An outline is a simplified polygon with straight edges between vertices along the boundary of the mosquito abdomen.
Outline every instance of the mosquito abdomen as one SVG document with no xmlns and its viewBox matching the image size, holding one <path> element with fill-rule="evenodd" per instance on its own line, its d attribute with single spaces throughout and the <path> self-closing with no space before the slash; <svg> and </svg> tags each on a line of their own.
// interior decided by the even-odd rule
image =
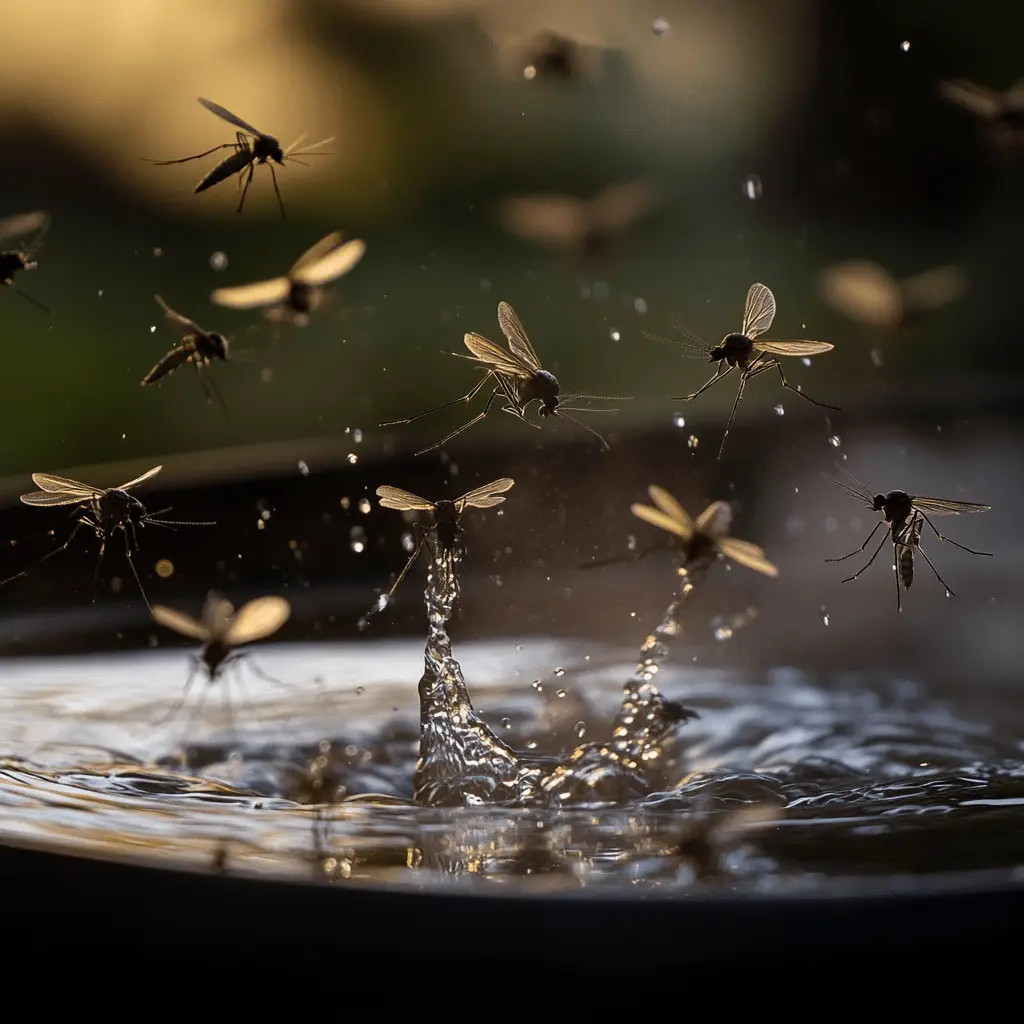
<svg viewBox="0 0 1024 1024">
<path fill-rule="evenodd" d="M 238 150 L 213 168 L 194 188 L 194 193 L 198 193 L 208 189 L 247 167 L 254 159 L 253 149 L 243 148 Z"/>
</svg>

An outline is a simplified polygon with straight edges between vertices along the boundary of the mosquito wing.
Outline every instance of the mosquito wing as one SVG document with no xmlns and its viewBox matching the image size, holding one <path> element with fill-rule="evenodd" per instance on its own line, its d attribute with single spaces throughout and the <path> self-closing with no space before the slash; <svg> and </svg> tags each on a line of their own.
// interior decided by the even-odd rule
<svg viewBox="0 0 1024 1024">
<path fill-rule="evenodd" d="M 502 494 L 512 488 L 515 481 L 511 478 L 501 478 L 477 488 L 463 495 L 455 501 L 457 511 L 461 514 L 465 507 L 488 508 L 502 503 L 506 499 Z"/>
<path fill-rule="evenodd" d="M 210 638 L 210 633 L 206 626 L 202 623 L 181 612 L 162 606 L 157 605 L 151 608 L 151 613 L 156 622 L 165 627 L 184 636 L 204 642 Z"/>
<path fill-rule="evenodd" d="M 590 204 L 591 219 L 593 223 L 606 230 L 613 231 L 625 229 L 649 211 L 653 202 L 650 187 L 640 180 L 608 186 Z"/>
<path fill-rule="evenodd" d="M 0 221 L 0 241 L 10 238 L 21 239 L 40 230 L 47 225 L 50 216 L 41 210 L 29 213 L 13 216 Z"/>
<path fill-rule="evenodd" d="M 289 272 L 289 277 L 295 277 L 298 271 L 318 261 L 330 253 L 341 244 L 342 236 L 341 231 L 335 231 L 321 239 L 303 253 L 293 265 Z"/>
<path fill-rule="evenodd" d="M 101 497 L 104 492 L 100 489 L 78 481 L 48 474 L 38 473 L 40 474 L 32 474 L 32 480 L 42 491 L 62 494 L 70 498 L 87 499 L 95 497 Z"/>
<path fill-rule="evenodd" d="M 632 514 L 649 524 L 682 538 L 684 540 L 689 540 L 692 536 L 692 532 L 685 527 L 683 523 L 658 509 L 639 503 L 633 503 L 630 507 Z"/>
<path fill-rule="evenodd" d="M 500 206 L 500 218 L 506 230 L 517 236 L 550 245 L 570 245 L 578 242 L 583 235 L 585 226 L 583 202 L 575 197 L 553 194 L 538 194 L 506 199 Z"/>
<path fill-rule="evenodd" d="M 998 114 L 1000 107 L 999 97 L 997 93 L 969 81 L 961 79 L 939 82 L 939 93 L 945 99 L 985 119 L 992 119 Z"/>
<path fill-rule="evenodd" d="M 238 309 L 246 309 L 280 304 L 287 299 L 291 288 L 291 281 L 286 277 L 278 278 L 246 285 L 217 289 L 211 295 L 211 301 L 220 306 Z"/>
<path fill-rule="evenodd" d="M 913 496 L 912 501 L 913 506 L 919 510 L 930 515 L 953 515 L 977 513 L 990 510 L 991 506 L 954 500 L 922 497 Z"/>
<path fill-rule="evenodd" d="M 716 501 L 707 507 L 696 520 L 695 530 L 715 538 L 723 537 L 728 531 L 732 521 L 732 509 L 728 502 Z"/>
<path fill-rule="evenodd" d="M 156 466 L 143 474 L 128 482 L 119 486 L 116 490 L 126 490 L 136 486 L 153 477 L 162 471 L 162 466 Z"/>
<path fill-rule="evenodd" d="M 499 373 L 514 377 L 526 379 L 533 378 L 536 367 L 485 338 L 472 332 L 467 332 L 464 337 L 464 342 L 476 361 L 485 364 Z"/>
<path fill-rule="evenodd" d="M 777 355 L 802 357 L 830 352 L 834 347 L 833 343 L 807 340 L 771 340 L 769 341 L 756 341 L 756 348 L 769 353 Z"/>
<path fill-rule="evenodd" d="M 682 526 L 685 532 L 679 535 L 689 538 L 693 533 L 693 522 L 691 518 L 676 499 L 664 489 L 656 485 L 652 485 L 648 487 L 648 495 L 659 509 Z"/>
<path fill-rule="evenodd" d="M 904 310 L 902 289 L 887 271 L 876 263 L 865 260 L 850 260 L 825 270 L 821 276 L 820 285 L 823 297 L 828 304 L 852 320 L 878 327 L 895 326 L 902 320 Z"/>
<path fill-rule="evenodd" d="M 154 299 L 161 307 L 164 311 L 166 318 L 184 333 L 204 333 L 194 322 L 173 310 L 166 304 L 160 295 L 154 295 Z"/>
<path fill-rule="evenodd" d="M 778 577 L 778 569 L 765 556 L 761 548 L 754 544 L 729 537 L 721 537 L 718 543 L 719 549 L 729 558 L 746 567 L 772 577 Z"/>
<path fill-rule="evenodd" d="M 385 508 L 407 511 L 433 511 L 436 507 L 434 503 L 405 490 L 387 485 L 383 485 L 377 488 L 376 493 L 380 499 L 380 505 Z"/>
<path fill-rule="evenodd" d="M 212 113 L 246 132 L 254 136 L 263 136 L 264 134 L 254 127 L 224 107 L 210 100 L 201 97 L 197 100 Z"/>
<path fill-rule="evenodd" d="M 541 364 L 516 313 L 508 303 L 499 302 L 498 309 L 498 319 L 502 330 L 508 340 L 510 348 L 514 355 L 530 366 L 534 370 L 541 370 Z"/>
<path fill-rule="evenodd" d="M 967 277 L 963 270 L 953 264 L 932 269 L 902 280 L 900 286 L 902 290 L 904 303 L 907 308 L 918 310 L 928 310 L 938 308 L 960 297 L 967 289 Z"/>
<path fill-rule="evenodd" d="M 320 286 L 346 274 L 359 262 L 365 252 L 366 246 L 362 240 L 352 240 L 337 247 L 317 260 L 291 272 L 292 279 L 306 285 Z"/>
<path fill-rule="evenodd" d="M 234 646 L 261 639 L 277 631 L 289 618 L 291 610 L 289 602 L 282 597 L 265 597 L 252 600 L 239 609 L 225 637 L 227 644 Z"/>
<path fill-rule="evenodd" d="M 769 329 L 774 319 L 776 311 L 776 304 L 773 294 L 768 287 L 756 282 L 748 289 L 743 319 L 742 334 L 752 340 Z"/>
<path fill-rule="evenodd" d="M 27 505 L 42 507 L 48 507 L 78 504 L 89 501 L 93 497 L 98 497 L 98 495 L 77 495 L 64 492 L 53 492 L 35 491 L 20 496 L 20 500 Z"/>
</svg>

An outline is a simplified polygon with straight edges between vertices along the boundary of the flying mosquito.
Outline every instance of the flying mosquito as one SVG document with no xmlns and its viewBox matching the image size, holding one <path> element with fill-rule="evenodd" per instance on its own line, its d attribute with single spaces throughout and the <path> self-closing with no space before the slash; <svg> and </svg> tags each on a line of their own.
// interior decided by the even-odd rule
<svg viewBox="0 0 1024 1024">
<path fill-rule="evenodd" d="M 218 289 L 211 294 L 211 301 L 218 305 L 235 309 L 270 307 L 265 314 L 272 320 L 288 320 L 300 326 L 308 323 L 309 314 L 320 305 L 323 295 L 323 286 L 351 271 L 363 256 L 366 246 L 362 240 L 354 239 L 341 245 L 341 232 L 333 232 L 316 243 L 299 258 L 285 276 L 251 284 Z"/>
<path fill-rule="evenodd" d="M 236 611 L 231 602 L 218 592 L 210 591 L 199 620 L 164 606 L 153 606 L 150 613 L 159 624 L 180 634 L 203 643 L 202 651 L 192 658 L 192 665 L 180 702 L 159 721 L 166 721 L 173 717 L 185 702 L 199 670 L 205 669 L 209 685 L 215 683 L 227 668 L 237 666 L 240 659 L 247 656 L 246 652 L 235 652 L 234 648 L 266 637 L 277 631 L 289 618 L 291 610 L 288 600 L 275 596 L 258 598 L 248 602 Z M 279 682 L 267 676 L 250 662 L 250 666 L 256 674 L 273 682 Z M 205 698 L 205 693 L 192 714 L 198 714 Z"/>
<path fill-rule="evenodd" d="M 853 259 L 828 268 L 820 276 L 820 289 L 826 302 L 850 319 L 873 327 L 896 328 L 907 325 L 928 311 L 936 309 L 960 297 L 967 289 L 966 274 L 955 265 L 941 266 L 898 280 L 878 264 L 867 260 Z"/>
<path fill-rule="evenodd" d="M 294 152 L 304 136 L 284 150 L 277 139 L 260 131 L 224 107 L 201 96 L 197 101 L 212 113 L 236 127 L 236 142 L 219 145 L 196 155 L 179 159 L 148 162 L 164 166 L 198 160 L 222 149 L 233 149 L 234 152 L 209 171 L 194 188 L 194 193 L 201 193 L 238 172 L 241 191 L 237 212 L 241 212 L 257 164 L 265 164 L 269 167 L 282 216 L 285 217 L 284 205 L 278 186 L 273 163 L 284 166 L 286 160 L 302 163 L 296 158 L 311 155 L 326 155 L 313 153 L 313 150 L 332 141 L 332 137 L 315 144 L 305 151 Z"/>
<path fill-rule="evenodd" d="M 563 404 L 582 399 L 605 400 L 629 400 L 610 396 L 598 396 L 580 393 L 561 395 L 559 383 L 554 375 L 543 369 L 522 325 L 509 303 L 500 302 L 498 306 L 498 321 L 509 343 L 509 350 L 473 332 L 465 333 L 464 343 L 471 354 L 447 353 L 475 363 L 488 370 L 482 379 L 465 395 L 407 418 L 384 422 L 381 426 L 404 425 L 430 414 L 452 406 L 471 402 L 488 383 L 494 381 L 495 386 L 481 412 L 439 441 L 415 453 L 420 455 L 442 446 L 486 417 L 495 399 L 500 395 L 505 403 L 501 409 L 535 428 L 540 425 L 529 422 L 525 414 L 528 406 L 535 401 L 540 402 L 539 413 L 541 417 L 558 416 L 571 421 L 596 436 L 606 451 L 609 447 L 603 436 L 568 413 L 573 412 L 614 412 L 614 409 L 595 409 Z"/>
<path fill-rule="evenodd" d="M 939 82 L 939 92 L 942 97 L 982 119 L 991 127 L 996 142 L 1004 146 L 1024 142 L 1024 80 L 1020 80 L 1004 92 L 994 91 L 966 80 L 961 79 Z"/>
<path fill-rule="evenodd" d="M 49 309 L 41 302 L 14 285 L 14 277 L 19 271 L 36 269 L 37 264 L 31 259 L 41 246 L 49 223 L 49 215 L 41 210 L 14 216 L 0 220 L 0 247 L 9 239 L 15 239 L 20 248 L 7 250 L 0 249 L 0 283 L 9 288 L 26 300 L 40 308 L 49 314 Z M 24 239 L 33 234 L 37 235 L 30 245 L 26 246 Z"/>
<path fill-rule="evenodd" d="M 840 411 L 837 407 L 816 401 L 788 382 L 777 356 L 806 357 L 831 351 L 835 346 L 827 342 L 804 340 L 756 340 L 771 327 L 776 311 L 776 304 L 772 291 L 763 284 L 755 283 L 748 289 L 741 332 L 728 334 L 717 347 L 709 346 L 679 324 L 673 324 L 701 347 L 711 362 L 718 362 L 715 375 L 693 393 L 674 400 L 691 401 L 722 379 L 738 366 L 741 371 L 739 384 L 717 458 L 721 460 L 734 417 L 748 380 L 773 368 L 777 369 L 783 386 L 817 407 Z M 694 352 L 693 346 L 686 342 L 664 338 L 644 332 L 647 337 Z"/>
<path fill-rule="evenodd" d="M 513 487 L 513 478 L 500 478 L 452 500 L 431 501 L 399 488 L 383 485 L 376 490 L 382 507 L 396 510 L 432 513 L 433 523 L 429 529 L 417 525 L 415 548 L 387 594 L 380 597 L 373 611 L 383 610 L 426 544 L 429 548 L 428 535 L 432 533 L 436 539 L 436 548 L 430 551 L 434 558 L 461 552 L 462 538 L 460 519 L 467 508 L 490 508 L 505 502 L 503 494 Z"/>
<path fill-rule="evenodd" d="M 229 340 L 220 333 L 205 331 L 192 321 L 170 308 L 158 294 L 154 298 L 164 311 L 167 319 L 182 332 L 182 340 L 178 345 L 169 350 L 141 381 L 141 386 L 145 387 L 153 384 L 172 373 L 183 364 L 190 363 L 194 366 L 202 386 L 208 397 L 214 396 L 227 414 L 226 407 L 214 381 L 207 382 L 201 371 L 216 359 L 227 361 L 229 357 Z"/>
<path fill-rule="evenodd" d="M 137 528 L 152 525 L 165 527 L 215 525 L 211 522 L 174 521 L 156 518 L 171 509 L 149 514 L 143 503 L 128 491 L 157 475 L 163 466 L 156 466 L 145 473 L 117 487 L 102 489 L 70 479 L 41 473 L 32 475 L 32 480 L 41 490 L 22 495 L 20 500 L 27 505 L 45 507 L 77 505 L 81 512 L 70 535 L 63 545 L 43 557 L 42 562 L 67 549 L 83 526 L 92 529 L 100 542 L 93 582 L 93 602 L 95 598 L 99 573 L 108 541 L 118 529 L 123 533 L 127 559 L 147 607 L 149 603 L 132 557 L 132 548 L 138 553 Z"/>
<path fill-rule="evenodd" d="M 825 560 L 829 562 L 840 562 L 862 553 L 880 528 L 887 528 L 878 546 L 866 564 L 853 575 L 843 580 L 843 584 L 856 580 L 876 559 L 887 539 L 893 542 L 898 611 L 902 610 L 900 583 L 909 591 L 913 579 L 913 556 L 915 548 L 921 554 L 950 597 L 955 594 L 941 577 L 920 543 L 922 521 L 930 527 L 940 541 L 949 543 L 971 554 L 988 556 L 992 554 L 971 549 L 942 535 L 931 521 L 931 516 L 957 515 L 983 512 L 989 510 L 991 506 L 948 499 L 915 496 L 901 490 L 874 494 L 852 474 L 840 466 L 846 481 L 824 475 L 826 479 L 866 505 L 870 510 L 882 513 L 882 517 L 859 548 L 841 557 Z"/>
<path fill-rule="evenodd" d="M 661 487 L 652 484 L 648 489 L 649 496 L 657 507 L 636 503 L 631 504 L 631 511 L 636 517 L 671 534 L 674 547 L 681 560 L 682 567 L 690 573 L 708 568 L 721 554 L 746 567 L 772 577 L 778 576 L 778 570 L 766 557 L 762 549 L 755 544 L 727 536 L 733 514 L 728 502 L 716 501 L 709 505 L 694 522 L 675 498 Z"/>
</svg>

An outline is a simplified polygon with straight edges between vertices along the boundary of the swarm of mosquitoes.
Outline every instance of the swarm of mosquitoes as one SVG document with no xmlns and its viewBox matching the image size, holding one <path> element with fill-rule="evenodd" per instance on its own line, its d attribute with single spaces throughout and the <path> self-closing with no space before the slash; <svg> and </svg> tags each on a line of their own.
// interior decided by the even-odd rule
<svg viewBox="0 0 1024 1024">
<path fill-rule="evenodd" d="M 65 551 L 84 526 L 100 543 L 93 578 L 93 601 L 107 544 L 120 532 L 127 560 L 146 606 L 159 624 L 202 643 L 185 691 L 202 668 L 211 684 L 242 658 L 233 648 L 274 634 L 290 616 L 289 603 L 279 596 L 256 599 L 236 610 L 224 596 L 211 591 L 199 621 L 164 606 L 150 606 L 134 561 L 141 528 L 216 525 L 211 522 L 165 519 L 170 508 L 151 513 L 132 491 L 159 474 L 158 465 L 126 483 L 106 489 L 42 472 L 31 477 L 39 490 L 21 496 L 23 503 L 40 507 L 73 506 L 75 521 L 67 540 L 40 561 Z M 465 352 L 446 353 L 473 364 L 482 375 L 466 394 L 419 413 L 380 426 L 401 426 L 450 407 L 468 404 L 490 387 L 481 411 L 416 455 L 440 448 L 483 420 L 495 406 L 531 427 L 541 426 L 527 415 L 536 402 L 539 421 L 558 416 L 589 432 L 605 451 L 610 447 L 602 435 L 572 414 L 613 413 L 617 409 L 591 406 L 590 402 L 627 401 L 627 396 L 599 396 L 580 391 L 563 393 L 555 375 L 545 368 L 511 304 L 501 301 L 496 311 L 505 346 L 471 331 L 464 335 Z M 774 369 L 782 386 L 817 408 L 839 411 L 789 383 L 780 357 L 805 359 L 833 350 L 830 341 L 766 339 L 776 317 L 776 300 L 769 287 L 757 282 L 748 289 L 741 326 L 712 347 L 677 322 L 681 339 L 646 336 L 717 364 L 713 377 L 679 401 L 692 401 L 737 370 L 738 385 L 717 456 L 721 460 L 747 382 Z M 612 237 L 650 209 L 653 193 L 645 182 L 612 186 L 592 200 L 546 194 L 506 200 L 499 213 L 507 229 L 529 239 L 590 256 L 605 250 Z M 859 549 L 832 561 L 843 561 L 864 551 L 880 528 L 884 535 L 865 566 L 842 582 L 854 581 L 874 562 L 887 540 L 892 544 L 898 610 L 914 579 L 914 557 L 919 553 L 949 595 L 953 594 L 922 547 L 923 528 L 966 552 L 985 556 L 939 533 L 931 517 L 983 512 L 989 505 L 912 495 L 900 489 L 876 494 L 840 466 L 844 479 L 825 477 L 882 517 Z M 236 310 L 262 309 L 269 319 L 304 326 L 323 300 L 325 287 L 351 271 L 365 255 L 365 243 L 334 231 L 312 245 L 281 277 L 218 289 L 211 294 L 213 304 Z M 826 270 L 821 282 L 825 299 L 852 318 L 878 326 L 898 326 L 908 317 L 957 297 L 963 289 L 962 274 L 949 266 L 898 282 L 879 266 L 861 259 Z M 723 558 L 770 577 L 779 573 L 758 545 L 730 537 L 731 505 L 716 500 L 694 520 L 666 489 L 650 486 L 651 505 L 636 503 L 630 509 L 637 518 L 667 533 L 681 570 L 694 573 Z M 432 559 L 460 559 L 465 549 L 460 519 L 468 508 L 487 509 L 502 503 L 515 481 L 504 476 L 452 500 L 433 501 L 385 484 L 376 490 L 382 507 L 430 519 L 416 522 L 412 554 L 370 613 L 383 610 L 424 549 Z M 237 211 L 241 213 L 257 166 L 268 166 L 282 218 L 286 214 L 274 167 L 315 155 L 331 138 L 299 151 L 300 139 L 287 148 L 220 104 L 200 97 L 200 105 L 235 128 L 235 139 L 190 157 L 149 162 L 163 166 L 198 160 L 227 149 L 232 151 L 203 176 L 193 191 L 201 193 L 237 174 L 240 191 Z M 155 300 L 181 338 L 140 381 L 143 387 L 154 385 L 189 363 L 209 398 L 228 411 L 212 377 L 204 373 L 214 362 L 230 360 L 230 342 L 222 333 L 206 330 L 155 295 Z M 19 272 L 33 270 L 51 219 L 41 210 L 0 220 L 0 283 L 48 314 L 47 307 L 14 283 Z M 944 83 L 941 92 L 953 102 L 1010 130 L 1019 129 L 1020 87 L 1002 96 L 964 82 Z M 646 554 L 651 549 L 591 562 L 587 568 Z"/>
</svg>

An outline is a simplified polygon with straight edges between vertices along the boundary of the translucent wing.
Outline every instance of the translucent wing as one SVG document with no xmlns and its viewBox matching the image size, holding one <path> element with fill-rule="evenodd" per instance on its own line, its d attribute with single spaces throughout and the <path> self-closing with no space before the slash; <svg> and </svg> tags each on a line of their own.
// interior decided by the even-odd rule
<svg viewBox="0 0 1024 1024">
<path fill-rule="evenodd" d="M 590 215 L 593 222 L 606 230 L 620 230 L 627 227 L 646 213 L 652 207 L 652 197 L 650 188 L 643 182 L 635 181 L 612 185 L 603 190 L 590 204 Z"/>
<path fill-rule="evenodd" d="M 514 484 L 514 480 L 510 478 L 501 478 L 466 493 L 455 501 L 457 509 L 461 513 L 465 507 L 488 508 L 502 503 L 505 499 L 502 492 L 508 491 Z"/>
<path fill-rule="evenodd" d="M 234 620 L 234 606 L 223 595 L 216 591 L 210 591 L 207 596 L 202 613 L 202 622 L 210 637 L 225 640 Z"/>
<path fill-rule="evenodd" d="M 930 515 L 951 515 L 976 513 L 989 510 L 992 506 L 953 500 L 913 496 L 912 503 L 914 507 Z"/>
<path fill-rule="evenodd" d="M 516 356 L 535 370 L 542 368 L 539 360 L 518 317 L 510 305 L 504 302 L 499 302 L 498 309 L 498 318 L 500 326 L 508 341 L 511 350 Z"/>
<path fill-rule="evenodd" d="M 824 353 L 833 350 L 834 344 L 825 342 L 806 340 L 772 340 L 770 341 L 756 341 L 756 348 L 775 355 L 792 356 L 807 356 Z"/>
<path fill-rule="evenodd" d="M 942 97 L 982 118 L 989 119 L 993 118 L 998 114 L 1000 105 L 998 94 L 966 80 L 960 80 L 944 81 L 939 83 L 939 92 Z"/>
<path fill-rule="evenodd" d="M 403 510 L 433 511 L 436 507 L 434 503 L 403 489 L 384 485 L 377 488 L 376 493 L 380 498 L 380 505 L 385 508 Z"/>
<path fill-rule="evenodd" d="M 366 248 L 365 243 L 360 240 L 352 240 L 338 247 L 315 262 L 292 272 L 292 278 L 304 284 L 316 286 L 325 284 L 349 272 L 361 260 Z"/>
<path fill-rule="evenodd" d="M 252 600 L 239 609 L 225 639 L 230 646 L 239 645 L 263 638 L 277 631 L 289 618 L 291 609 L 288 601 L 280 597 L 265 597 Z"/>
<path fill-rule="evenodd" d="M 290 280 L 284 277 L 240 286 L 218 289 L 211 294 L 211 301 L 218 305 L 230 308 L 245 309 L 282 303 L 288 298 L 291 286 Z"/>
<path fill-rule="evenodd" d="M 689 540 L 692 536 L 692 532 L 685 527 L 683 523 L 659 510 L 640 503 L 633 503 L 630 507 L 632 514 L 649 524 L 680 537 L 685 540 Z"/>
<path fill-rule="evenodd" d="M 289 277 L 294 277 L 298 271 L 318 261 L 341 245 L 342 235 L 341 231 L 335 231 L 326 236 L 313 245 L 296 260 L 289 272 Z"/>
<path fill-rule="evenodd" d="M 724 536 L 728 531 L 732 521 L 732 508 L 726 501 L 716 501 L 707 507 L 696 520 L 695 530 L 709 535 L 716 538 Z"/>
<path fill-rule="evenodd" d="M 36 491 L 21 496 L 20 500 L 27 505 L 45 507 L 79 504 L 89 500 L 92 495 L 77 495 L 64 492 L 51 493 L 40 491 Z"/>
<path fill-rule="evenodd" d="M 766 558 L 762 549 L 751 543 L 728 537 L 722 537 L 719 541 L 719 547 L 723 554 L 740 564 L 746 567 L 772 577 L 778 577 L 778 569 Z"/>
<path fill-rule="evenodd" d="M 186 333 L 202 333 L 201 329 L 192 321 L 170 308 L 164 301 L 160 295 L 154 295 L 154 299 L 161 307 L 164 311 L 166 318 L 182 331 Z"/>
<path fill-rule="evenodd" d="M 0 221 L 0 241 L 9 238 L 22 239 L 26 236 L 32 234 L 46 226 L 49 220 L 49 215 L 41 210 L 29 213 L 13 216 Z"/>
<path fill-rule="evenodd" d="M 82 498 L 102 497 L 103 491 L 84 483 L 67 478 L 46 474 L 32 474 L 32 481 L 44 491 Z"/>
<path fill-rule="evenodd" d="M 585 230 L 584 202 L 575 197 L 552 194 L 540 194 L 506 199 L 499 208 L 499 217 L 506 230 L 515 235 L 550 245 L 570 245 L 579 241 Z"/>
<path fill-rule="evenodd" d="M 950 265 L 931 269 L 900 281 L 905 307 L 917 310 L 927 310 L 937 308 L 959 298 L 967 289 L 967 276 L 958 266 Z"/>
<path fill-rule="evenodd" d="M 851 260 L 827 269 L 821 276 L 820 285 L 823 297 L 831 306 L 854 321 L 881 327 L 897 325 L 903 318 L 903 293 L 901 288 L 888 272 L 876 263 L 864 260 Z"/>
<path fill-rule="evenodd" d="M 688 537 L 693 535 L 693 523 L 691 518 L 674 497 L 661 487 L 652 484 L 648 489 L 649 496 L 659 509 L 682 526 L 685 532 L 680 536 Z"/>
<path fill-rule="evenodd" d="M 255 136 L 265 135 L 254 127 L 224 107 L 210 100 L 201 97 L 197 100 L 212 113 L 239 128 Z"/>
<path fill-rule="evenodd" d="M 534 375 L 535 367 L 526 363 L 514 354 L 509 352 L 485 338 L 472 332 L 466 332 L 464 339 L 464 343 L 476 360 L 487 365 L 500 372 L 510 376 L 528 379 Z"/>
<path fill-rule="evenodd" d="M 142 483 L 158 474 L 162 470 L 162 466 L 156 466 L 143 474 L 117 488 L 119 490 L 126 490 Z"/>
<path fill-rule="evenodd" d="M 156 622 L 173 631 L 190 638 L 205 642 L 210 636 L 209 631 L 205 625 L 185 614 L 167 607 L 158 605 L 151 608 L 151 613 Z"/>
<path fill-rule="evenodd" d="M 769 329 L 774 319 L 776 311 L 776 305 L 774 297 L 770 289 L 759 283 L 755 283 L 749 289 L 747 295 L 742 328 L 742 334 L 751 339 L 755 338 Z"/>
</svg>

